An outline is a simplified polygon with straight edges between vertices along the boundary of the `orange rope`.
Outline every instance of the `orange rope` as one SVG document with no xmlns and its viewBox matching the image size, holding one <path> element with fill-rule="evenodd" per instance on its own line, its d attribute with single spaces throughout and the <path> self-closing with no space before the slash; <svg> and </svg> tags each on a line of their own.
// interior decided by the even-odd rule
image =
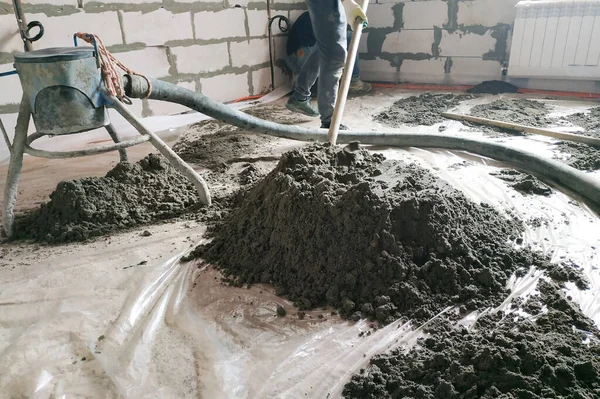
<svg viewBox="0 0 600 399">
<path fill-rule="evenodd" d="M 101 66 L 102 75 L 105 87 L 112 96 L 116 96 L 121 102 L 125 96 L 121 76 L 117 69 L 117 67 L 131 75 L 136 75 L 142 77 L 148 82 L 149 88 L 145 98 L 149 97 L 152 91 L 152 85 L 150 79 L 143 75 L 133 71 L 127 67 L 118 60 L 108 51 L 99 37 L 95 34 L 91 34 L 78 32 L 75 36 L 86 42 L 93 45 L 95 40 L 98 49 Z"/>
<path fill-rule="evenodd" d="M 250 100 L 254 100 L 262 98 L 264 95 L 265 94 L 262 94 L 258 95 L 253 95 L 240 98 L 237 99 L 232 102 L 233 103 L 237 103 Z"/>
</svg>

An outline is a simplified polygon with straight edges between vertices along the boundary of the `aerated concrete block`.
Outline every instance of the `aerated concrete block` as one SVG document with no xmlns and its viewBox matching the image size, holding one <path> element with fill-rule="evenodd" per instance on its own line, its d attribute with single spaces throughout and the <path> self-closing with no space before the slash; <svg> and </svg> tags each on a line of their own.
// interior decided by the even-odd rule
<svg viewBox="0 0 600 399">
<path fill-rule="evenodd" d="M 217 12 L 207 11 L 199 12 L 194 15 L 194 22 L 196 38 L 200 40 L 205 40 L 229 38 L 242 37 L 247 37 L 245 26 L 245 17 L 244 10 L 240 8 L 232 8 Z"/>
<path fill-rule="evenodd" d="M 204 78 L 200 80 L 201 88 L 202 93 L 214 100 L 224 102 L 232 101 L 249 95 L 248 73 L 241 74 L 226 74 L 208 78 Z"/>
<path fill-rule="evenodd" d="M 220 44 L 202 45 L 197 45 L 182 47 L 175 47 L 171 49 L 173 55 L 176 61 L 176 66 L 178 73 L 186 73 L 197 74 L 217 71 L 229 65 L 229 55 L 227 43 L 218 43 Z"/>
<path fill-rule="evenodd" d="M 189 13 L 172 13 L 163 8 L 161 8 L 155 11 L 147 13 L 137 12 L 121 12 L 125 37 L 128 44 L 135 43 L 143 43 L 147 45 L 161 45 L 171 41 L 184 40 L 193 38 L 193 32 L 192 28 L 191 17 Z"/>
<path fill-rule="evenodd" d="M 251 66 L 267 62 L 269 61 L 269 54 L 268 39 L 254 39 L 249 41 L 236 42 L 232 42 L 230 46 L 232 65 L 233 67 Z"/>
</svg>

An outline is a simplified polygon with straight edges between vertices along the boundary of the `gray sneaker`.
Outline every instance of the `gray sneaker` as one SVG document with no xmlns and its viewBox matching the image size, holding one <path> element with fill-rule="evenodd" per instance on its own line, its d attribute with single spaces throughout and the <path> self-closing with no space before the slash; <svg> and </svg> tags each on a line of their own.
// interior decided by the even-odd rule
<svg viewBox="0 0 600 399">
<path fill-rule="evenodd" d="M 331 125 L 331 122 L 322 122 L 321 124 L 321 128 L 324 129 L 329 129 Z M 340 124 L 339 126 L 339 130 L 349 130 L 348 126 L 344 125 L 345 124 Z"/>
<path fill-rule="evenodd" d="M 351 95 L 359 95 L 366 94 L 371 92 L 373 88 L 372 85 L 359 79 L 356 79 L 351 82 L 348 93 Z"/>
<path fill-rule="evenodd" d="M 286 108 L 291 111 L 301 113 L 308 116 L 315 117 L 319 116 L 318 112 L 312 105 L 310 99 L 303 101 L 298 100 L 293 96 L 289 98 L 286 104 Z"/>
</svg>

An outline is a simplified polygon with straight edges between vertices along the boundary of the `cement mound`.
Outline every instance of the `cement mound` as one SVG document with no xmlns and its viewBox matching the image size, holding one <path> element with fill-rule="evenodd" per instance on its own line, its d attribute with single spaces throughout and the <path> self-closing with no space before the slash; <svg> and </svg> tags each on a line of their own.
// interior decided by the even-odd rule
<svg viewBox="0 0 600 399">
<path fill-rule="evenodd" d="M 469 93 L 476 94 L 491 94 L 514 93 L 518 93 L 519 88 L 509 83 L 496 80 L 491 81 L 485 81 L 466 91 Z"/>
<path fill-rule="evenodd" d="M 532 100 L 524 99 L 500 99 L 491 103 L 478 105 L 471 109 L 470 114 L 474 116 L 529 126 L 538 127 L 545 127 L 550 125 L 553 121 L 546 115 L 551 111 L 544 103 Z M 493 128 L 501 131 L 503 129 Z"/>
<path fill-rule="evenodd" d="M 174 144 L 173 149 L 184 161 L 197 164 L 213 170 L 221 170 L 227 167 L 227 163 L 239 161 L 242 157 L 247 157 L 257 150 L 275 140 L 269 136 L 243 131 L 235 127 L 216 120 L 209 120 L 193 125 L 189 131 Z"/>
<path fill-rule="evenodd" d="M 569 155 L 569 159 L 563 161 L 573 167 L 579 170 L 586 171 L 594 171 L 600 169 L 600 149 L 588 145 L 583 143 L 578 143 L 566 141 L 562 141 L 555 146 L 562 153 Z"/>
<path fill-rule="evenodd" d="M 501 313 L 484 316 L 469 330 L 459 327 L 452 327 L 450 323 L 440 323 L 430 331 L 431 336 L 420 341 L 420 345 L 406 353 L 401 349 L 389 354 L 374 357 L 368 370 L 354 376 L 344 389 L 344 398 L 398 398 L 448 399 L 461 398 L 600 398 L 600 347 L 596 328 L 555 286 L 542 280 L 539 284 L 540 296 L 529 298 L 522 308 L 534 318 L 506 316 Z M 580 330 L 593 332 L 588 335 Z"/>
<path fill-rule="evenodd" d="M 203 166 L 214 171 L 223 172 L 231 163 L 242 162 L 259 154 L 264 155 L 264 148 L 278 139 L 271 136 L 255 133 L 215 120 L 206 120 L 191 126 L 190 130 L 175 143 L 173 149 L 184 161 Z M 292 113 L 283 106 L 271 104 L 263 104 L 244 110 L 245 113 L 262 119 L 282 124 L 295 124 L 304 123 L 312 120 L 312 118 Z"/>
<path fill-rule="evenodd" d="M 523 173 L 513 169 L 503 169 L 499 171 L 491 173 L 490 174 L 508 183 L 508 185 L 523 194 L 548 196 L 552 193 L 552 189 L 535 177 L 529 174 Z"/>
<path fill-rule="evenodd" d="M 91 177 L 61 182 L 50 196 L 50 201 L 35 211 L 17 219 L 16 230 L 18 239 L 33 239 L 50 243 L 59 243 L 85 240 L 97 236 L 120 230 L 176 217 L 198 202 L 196 191 L 192 184 L 163 158 L 155 154 L 151 154 L 136 163 L 119 163 L 103 177 Z"/>
<path fill-rule="evenodd" d="M 325 305 L 336 307 L 345 318 L 369 317 L 385 323 L 403 316 L 419 320 L 428 319 L 450 304 L 464 303 L 464 310 L 490 305 L 505 295 L 505 281 L 515 269 L 541 262 L 532 253 L 512 251 L 508 242 L 520 234 L 520 227 L 488 206 L 473 203 L 460 192 L 417 165 L 385 160 L 383 156 L 370 153 L 353 144 L 342 149 L 316 145 L 286 153 L 275 170 L 249 190 L 228 217 L 213 232 L 214 240 L 205 247 L 198 248 L 196 254 L 217 265 L 236 284 L 270 283 L 302 309 Z"/>
<path fill-rule="evenodd" d="M 588 112 L 581 112 L 570 115 L 568 115 L 565 119 L 571 123 L 584 129 L 584 132 L 576 132 L 579 134 L 595 137 L 600 137 L 600 107 L 590 109 Z"/>
<path fill-rule="evenodd" d="M 411 125 L 415 126 L 422 125 L 429 126 L 446 121 L 440 114 L 451 109 L 470 97 L 466 95 L 440 94 L 433 94 L 427 93 L 422 95 L 410 97 L 396 101 L 392 106 L 375 116 L 374 120 L 388 126 L 395 127 L 402 125 Z"/>
</svg>

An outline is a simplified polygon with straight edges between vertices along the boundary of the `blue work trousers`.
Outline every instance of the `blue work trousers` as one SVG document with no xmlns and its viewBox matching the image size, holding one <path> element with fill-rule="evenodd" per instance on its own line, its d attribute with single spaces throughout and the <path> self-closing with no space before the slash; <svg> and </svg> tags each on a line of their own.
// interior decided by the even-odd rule
<svg viewBox="0 0 600 399">
<path fill-rule="evenodd" d="M 293 95 L 300 101 L 304 101 L 310 98 L 312 88 L 318 77 L 318 108 L 322 122 L 329 123 L 332 117 L 338 90 L 339 82 L 346 59 L 348 34 L 346 28 L 347 24 L 345 13 L 340 0 L 306 0 L 308 6 L 314 34 L 317 42 L 313 47 L 299 50 L 288 58 L 287 62 L 291 69 L 299 73 L 298 74 Z"/>
</svg>

